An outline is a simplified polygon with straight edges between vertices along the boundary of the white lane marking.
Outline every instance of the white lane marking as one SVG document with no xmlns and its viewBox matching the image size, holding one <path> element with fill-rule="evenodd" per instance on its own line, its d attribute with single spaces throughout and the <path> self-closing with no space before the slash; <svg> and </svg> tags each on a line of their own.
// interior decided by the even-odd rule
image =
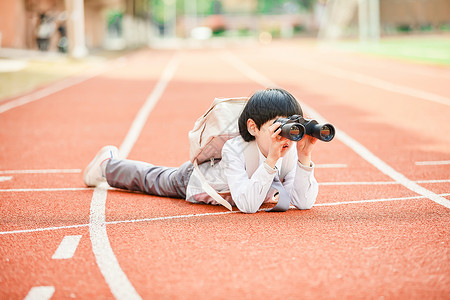
<svg viewBox="0 0 450 300">
<path fill-rule="evenodd" d="M 6 231 L 0 232 L 0 235 L 14 234 L 29 233 L 41 232 L 48 231 L 52 231 L 64 229 L 74 229 L 87 227 L 90 225 L 88 224 L 78 224 L 76 225 L 60 226 L 48 227 L 40 228 L 28 229 L 18 230 Z"/>
<path fill-rule="evenodd" d="M 37 286 L 39 287 L 34 287 L 32 288 L 24 299 L 27 300 L 45 300 L 50 299 L 53 295 L 56 289 L 52 286 Z"/>
<path fill-rule="evenodd" d="M 65 236 L 55 252 L 52 257 L 52 259 L 68 259 L 72 258 L 76 250 L 81 239 L 82 235 L 73 235 L 69 236 Z"/>
<path fill-rule="evenodd" d="M 323 203 L 319 203 L 314 205 L 315 207 L 326 206 L 332 206 L 350 204 L 354 204 L 371 203 L 380 202 L 399 201 L 410 200 L 419 199 L 423 199 L 427 197 L 423 196 L 412 196 L 410 197 L 405 197 L 391 198 L 377 199 L 365 200 L 347 201 L 339 202 Z M 442 194 L 445 195 L 450 195 L 448 194 Z"/>
<path fill-rule="evenodd" d="M 347 164 L 315 164 L 314 167 L 317 168 L 347 168 Z"/>
<path fill-rule="evenodd" d="M 435 202 L 448 208 L 450 208 L 450 201 L 423 187 L 416 183 L 412 181 L 402 174 L 394 169 L 386 163 L 376 156 L 365 147 L 352 138 L 342 131 L 340 131 L 337 138 L 357 153 L 364 159 L 370 163 L 383 173 L 401 184 L 412 191 L 416 193 L 424 196 Z M 318 113 L 316 116 L 322 118 Z"/>
<path fill-rule="evenodd" d="M 424 68 L 419 69 L 415 68 L 414 70 L 404 68 L 400 65 L 394 70 L 389 70 L 389 72 L 393 71 L 398 73 L 402 77 L 406 74 L 413 74 L 417 76 L 432 77 L 442 79 L 446 78 L 450 79 L 450 73 L 446 72 L 446 70 L 442 68 L 438 70 L 434 69 L 422 69 Z M 362 68 L 369 68 L 381 70 L 385 71 L 386 67 L 378 62 L 372 63 L 366 60 L 362 61 L 361 60 L 355 61 L 354 57 L 348 56 L 344 57 L 340 55 L 339 59 L 341 63 L 345 63 L 345 65 L 351 65 Z M 320 46 L 321 50 L 326 54 L 329 52 L 327 48 L 328 47 Z M 338 49 L 334 49 L 331 52 L 337 51 L 342 53 L 342 51 Z M 347 54 L 352 52 L 350 51 L 343 50 Z"/>
<path fill-rule="evenodd" d="M 165 69 L 160 79 L 152 92 L 147 99 L 143 106 L 138 113 L 131 126 L 126 136 L 119 149 L 119 157 L 126 158 L 129 154 L 131 150 L 138 138 L 144 126 L 151 111 L 158 101 L 164 92 L 168 84 L 171 80 L 174 75 L 177 68 L 180 62 L 180 57 L 177 53 L 168 64 Z"/>
<path fill-rule="evenodd" d="M 45 192 L 64 191 L 81 191 L 92 190 L 95 188 L 31 188 L 27 189 L 26 188 L 22 189 L 0 189 L 0 192 Z"/>
<path fill-rule="evenodd" d="M 341 186 L 348 185 L 398 185 L 402 184 L 400 182 L 390 181 L 373 181 L 371 182 L 325 182 L 319 183 L 319 185 L 328 186 L 332 186 L 343 185 Z M 446 183 L 450 182 L 450 179 L 440 179 L 438 180 L 423 180 L 413 181 L 416 183 Z"/>
<path fill-rule="evenodd" d="M 319 73 L 325 74 L 334 77 L 359 83 L 392 92 L 413 97 L 432 102 L 450 106 L 450 99 L 440 95 L 398 84 L 393 83 L 374 77 L 346 70 L 328 65 L 325 66 L 317 63 L 303 61 L 300 63 L 296 63 L 296 65 L 302 68 Z M 285 61 L 282 57 L 278 57 L 278 61 Z M 292 60 L 288 62 L 292 65 Z"/>
<path fill-rule="evenodd" d="M 2 182 L 12 180 L 13 176 L 0 176 L 0 182 Z"/>
<path fill-rule="evenodd" d="M 435 202 L 444 206 L 450 209 L 450 201 L 436 194 L 429 190 L 424 188 L 407 178 L 402 174 L 398 172 L 371 152 L 361 144 L 349 136 L 344 131 L 339 130 L 336 135 L 336 137 L 365 160 L 367 161 L 383 173 L 416 193 L 424 196 Z M 239 58 L 228 51 L 224 53 L 223 58 L 228 61 L 245 75 L 256 82 L 265 87 L 270 86 L 274 87 L 279 86 L 263 75 L 252 68 Z M 325 118 L 312 108 L 304 103 L 300 104 L 307 110 L 312 117 L 321 122 L 328 123 Z M 450 106 L 450 100 L 448 104 Z"/>
<path fill-rule="evenodd" d="M 450 99 L 446 97 L 436 94 L 424 91 L 409 87 L 396 84 L 373 77 L 343 70 L 338 68 L 331 67 L 326 69 L 322 68 L 317 69 L 318 66 L 310 68 L 310 69 L 340 78 L 347 80 L 351 80 L 355 82 L 360 83 L 382 89 L 392 92 L 425 100 L 436 103 L 445 105 L 450 106 Z"/>
<path fill-rule="evenodd" d="M 337 186 L 356 185 L 399 185 L 400 183 L 393 181 L 374 181 L 372 182 L 319 182 L 318 184 L 322 186 Z"/>
<path fill-rule="evenodd" d="M 141 299 L 141 298 L 121 268 L 110 245 L 106 229 L 105 218 L 105 207 L 107 195 L 107 186 L 101 185 L 94 190 L 91 203 L 90 222 L 90 234 L 93 251 L 97 264 L 109 287 L 112 293 L 116 299 Z M 149 96 L 133 122 L 119 150 L 119 157 L 126 158 L 137 140 L 143 128 L 152 109 L 161 96 L 174 75 L 180 62 L 179 54 L 175 54 L 165 68 L 161 77 L 151 94 Z"/>
<path fill-rule="evenodd" d="M 441 179 L 439 180 L 423 180 L 415 181 L 418 183 L 445 183 L 450 182 L 450 179 Z"/>
<path fill-rule="evenodd" d="M 8 102 L 0 106 L 0 114 L 20 106 L 36 101 L 70 87 L 81 83 L 97 76 L 105 72 L 114 68 L 122 66 L 126 63 L 124 58 L 119 58 L 114 61 L 91 70 L 89 70 L 84 73 L 80 75 L 76 75 L 62 80 L 48 86 L 40 90 L 31 93 L 16 99 Z"/>
<path fill-rule="evenodd" d="M 229 214 L 236 213 L 240 213 L 240 211 L 237 210 L 233 211 L 228 211 L 213 213 L 194 214 L 184 215 L 180 215 L 161 217 L 149 218 L 141 219 L 129 220 L 111 221 L 106 223 L 111 225 L 116 224 L 130 223 L 145 222 L 155 221 L 168 220 L 176 219 L 191 218 L 196 217 L 213 216 Z M 260 209 L 262 210 L 260 211 L 264 210 L 266 209 Z"/>
<path fill-rule="evenodd" d="M 213 213 L 193 214 L 184 215 L 180 215 L 161 217 L 138 219 L 125 220 L 102 222 L 97 219 L 97 221 L 93 220 L 91 221 L 99 223 L 102 228 L 106 228 L 106 225 L 114 225 L 128 223 L 132 223 L 145 222 L 165 220 L 177 219 L 198 217 L 209 216 L 221 215 L 233 213 L 238 213 L 241 211 L 229 211 Z M 0 235 L 31 233 L 49 231 L 61 230 L 68 229 L 81 228 L 90 226 L 90 224 L 80 224 L 76 225 L 64 226 L 54 227 L 38 228 L 32 229 L 18 230 L 6 231 L 0 232 Z M 94 217 L 98 217 L 97 215 Z"/>
<path fill-rule="evenodd" d="M 39 170 L 6 170 L 0 171 L 0 174 L 40 174 L 59 173 L 81 173 L 81 169 L 43 169 Z"/>
<path fill-rule="evenodd" d="M 167 220 L 210 216 L 227 215 L 225 214 L 241 213 L 237 210 L 232 211 L 228 211 L 213 213 L 194 214 L 159 217 L 139 219 L 123 220 L 114 221 L 110 221 L 102 223 L 104 225 L 114 225 L 132 223 L 146 222 Z M 418 199 L 425 199 L 425 196 L 411 196 L 407 197 L 391 198 L 371 199 L 365 200 L 360 200 L 341 202 L 319 203 L 314 205 L 314 207 L 342 205 L 347 204 L 354 204 L 371 203 L 393 201 L 409 200 Z M 27 233 L 31 233 L 49 231 L 61 230 L 68 229 L 81 228 L 90 226 L 90 224 L 81 224 L 77 225 L 54 227 L 40 228 L 21 230 L 17 230 L 0 232 L 0 235 L 16 234 Z M 444 193 L 439 195 L 445 197 L 450 196 L 450 193 Z M 261 211 L 265 211 L 266 208 L 258 210 Z M 291 208 L 295 208 L 293 205 Z"/>
<path fill-rule="evenodd" d="M 107 194 L 107 186 L 105 182 L 98 187 L 94 191 L 91 204 L 90 220 L 89 225 L 92 247 L 96 260 L 97 264 L 109 287 L 112 293 L 116 299 L 141 299 L 141 298 L 132 285 L 121 268 L 117 259 L 113 251 L 109 241 L 106 229 L 105 214 L 105 209 Z"/>
<path fill-rule="evenodd" d="M 16 189 L 0 189 L 0 192 L 43 192 L 66 191 L 83 191 L 94 190 L 94 188 L 85 187 L 87 188 L 32 188 L 26 189 L 28 188 Z M 377 181 L 359 182 L 319 182 L 319 185 L 329 186 L 334 185 L 344 185 L 342 186 L 349 185 L 396 185 L 394 184 L 400 185 L 400 182 L 390 181 Z M 438 179 L 436 180 L 421 180 L 413 181 L 416 183 L 446 183 L 450 182 L 450 179 Z M 109 190 L 114 190 L 116 189 L 108 187 Z"/>
<path fill-rule="evenodd" d="M 229 51 L 224 51 L 223 53 L 222 51 L 223 59 L 225 60 L 233 66 L 250 79 L 257 83 L 266 88 L 271 87 L 277 87 L 277 84 L 276 84 L 265 76 L 258 72 Z"/>
<path fill-rule="evenodd" d="M 416 165 L 424 166 L 429 165 L 448 165 L 450 164 L 450 160 L 445 160 L 443 161 L 429 161 L 415 162 Z"/>
</svg>

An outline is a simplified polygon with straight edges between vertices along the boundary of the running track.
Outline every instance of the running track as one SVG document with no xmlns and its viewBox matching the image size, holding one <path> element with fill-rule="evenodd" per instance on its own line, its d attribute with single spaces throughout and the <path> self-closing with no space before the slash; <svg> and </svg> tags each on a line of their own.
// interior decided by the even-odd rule
<svg viewBox="0 0 450 300">
<path fill-rule="evenodd" d="M 324 51 L 300 42 L 275 42 L 268 46 L 248 46 L 225 49 L 169 50 L 143 50 L 127 56 L 83 77 L 72 78 L 19 98 L 0 102 L 0 299 L 96 298 L 139 299 L 347 299 L 450 299 L 450 176 L 450 128 L 448 120 L 450 113 L 450 69 L 359 55 Z M 188 204 L 184 201 L 113 190 L 84 188 L 80 173 L 100 147 L 107 144 L 118 145 L 123 157 L 176 167 L 188 158 L 187 134 L 197 117 L 206 110 L 214 97 L 246 96 L 265 86 L 279 86 L 287 89 L 300 99 L 307 114 L 337 125 L 337 137 L 332 143 L 318 143 L 313 159 L 317 165 L 315 172 L 320 188 L 316 207 L 307 211 L 290 210 L 284 213 L 259 213 L 251 215 L 227 211 L 221 207 Z"/>
</svg>

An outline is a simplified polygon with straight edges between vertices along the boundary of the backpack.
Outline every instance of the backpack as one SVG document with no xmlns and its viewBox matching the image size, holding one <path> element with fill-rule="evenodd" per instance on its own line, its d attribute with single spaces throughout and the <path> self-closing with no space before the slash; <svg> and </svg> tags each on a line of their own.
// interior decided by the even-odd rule
<svg viewBox="0 0 450 300">
<path fill-rule="evenodd" d="M 190 146 L 190 159 L 199 175 L 202 185 L 203 190 L 216 201 L 227 208 L 231 211 L 232 207 L 219 193 L 212 188 L 203 175 L 198 167 L 198 164 L 211 161 L 212 166 L 215 161 L 222 158 L 221 151 L 226 141 L 239 135 L 238 122 L 239 117 L 249 98 L 245 97 L 236 97 L 234 98 L 215 98 L 209 109 L 195 122 L 194 127 L 188 134 Z M 243 147 L 246 165 L 246 169 L 249 179 L 258 167 L 259 161 L 258 147 L 255 141 L 248 142 L 242 141 L 247 144 Z M 293 156 L 290 155 L 283 160 L 279 178 L 283 179 L 288 170 L 287 165 L 290 164 Z"/>
<path fill-rule="evenodd" d="M 213 102 L 208 110 L 196 121 L 193 129 L 189 132 L 190 152 L 190 159 L 193 164 L 196 160 L 199 165 L 207 160 L 221 159 L 221 150 L 226 141 L 239 135 L 238 122 L 239 115 L 248 101 L 248 97 L 239 97 L 237 98 L 216 98 Z"/>
</svg>

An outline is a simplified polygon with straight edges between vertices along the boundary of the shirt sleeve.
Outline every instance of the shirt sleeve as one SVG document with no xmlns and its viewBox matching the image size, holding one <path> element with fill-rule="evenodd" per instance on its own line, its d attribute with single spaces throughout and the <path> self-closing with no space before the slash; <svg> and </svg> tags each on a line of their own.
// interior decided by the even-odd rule
<svg viewBox="0 0 450 300">
<path fill-rule="evenodd" d="M 234 202 L 239 210 L 245 213 L 256 213 L 263 203 L 268 193 L 276 173 L 276 170 L 265 164 L 261 164 L 249 179 L 245 166 L 245 159 L 242 147 L 238 140 L 225 144 L 222 150 L 222 161 L 224 173 Z"/>
<path fill-rule="evenodd" d="M 308 209 L 312 208 L 315 203 L 318 193 L 318 184 L 314 176 L 314 165 L 311 161 L 311 166 L 305 166 L 296 160 L 296 164 L 294 168 L 285 176 L 283 184 L 285 188 L 289 194 L 291 199 L 291 204 L 300 209 Z"/>
</svg>

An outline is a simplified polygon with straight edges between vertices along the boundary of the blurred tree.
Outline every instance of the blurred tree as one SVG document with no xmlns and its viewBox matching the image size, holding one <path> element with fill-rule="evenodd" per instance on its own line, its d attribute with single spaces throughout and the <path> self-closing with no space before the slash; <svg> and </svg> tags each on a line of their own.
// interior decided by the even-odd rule
<svg viewBox="0 0 450 300">
<path fill-rule="evenodd" d="M 112 37 L 121 37 L 122 35 L 122 28 L 123 12 L 118 10 L 112 10 L 108 12 L 107 17 L 107 21 L 108 35 Z"/>
<path fill-rule="evenodd" d="M 219 0 L 215 0 L 213 1 L 212 2 L 212 10 L 213 14 L 222 14 L 223 12 L 222 3 L 223 2 Z"/>
<path fill-rule="evenodd" d="M 195 6 L 197 15 L 202 16 L 206 16 L 222 12 L 222 6 L 221 1 L 217 0 L 213 1 L 209 0 L 191 0 L 196 1 Z M 164 10 L 167 0 L 147 0 L 150 6 L 152 12 L 152 16 L 153 20 L 159 22 L 164 23 Z M 183 14 L 188 10 L 185 6 L 189 4 L 185 0 L 176 0 L 177 14 Z"/>
<path fill-rule="evenodd" d="M 277 14 L 286 13 L 286 9 L 292 8 L 296 7 L 301 10 L 311 10 L 313 7 L 316 0 L 258 0 L 258 13 L 267 14 Z"/>
</svg>

